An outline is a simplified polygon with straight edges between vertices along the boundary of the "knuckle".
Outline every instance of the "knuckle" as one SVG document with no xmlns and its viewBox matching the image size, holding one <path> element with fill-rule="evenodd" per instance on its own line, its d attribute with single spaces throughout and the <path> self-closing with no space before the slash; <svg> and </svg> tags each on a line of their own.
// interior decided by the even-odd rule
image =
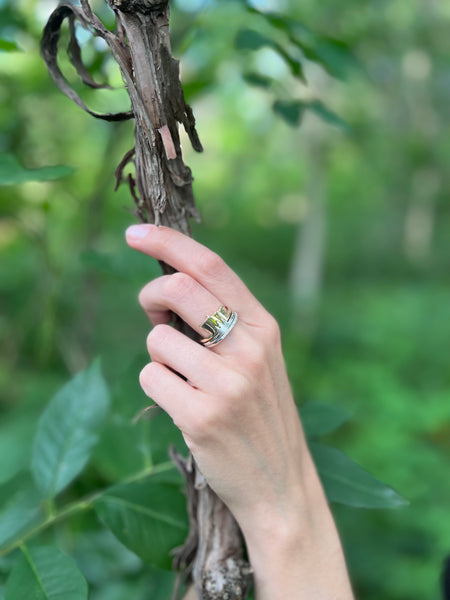
<svg viewBox="0 0 450 600">
<path fill-rule="evenodd" d="M 147 347 L 150 353 L 153 350 L 167 343 L 172 332 L 172 328 L 170 326 L 162 324 L 158 324 L 151 330 L 147 337 Z"/>
<path fill-rule="evenodd" d="M 236 403 L 237 402 L 241 402 L 243 398 L 245 398 L 249 391 L 249 386 L 250 384 L 247 377 L 238 373 L 234 373 L 229 376 L 223 386 L 222 396 L 225 402 L 228 406 Z"/>
<path fill-rule="evenodd" d="M 190 435 L 195 444 L 204 442 L 213 435 L 213 432 L 217 430 L 219 420 L 217 411 L 205 409 L 192 418 L 189 429 L 190 431 Z"/>
<path fill-rule="evenodd" d="M 267 355 L 266 350 L 263 344 L 253 344 L 247 351 L 246 355 L 243 361 L 243 364 L 246 374 L 254 379 L 259 379 L 262 373 L 267 367 L 268 358 Z"/>
<path fill-rule="evenodd" d="M 217 439 L 218 435 L 233 426 L 237 417 L 237 402 L 233 403 L 222 398 L 215 398 L 213 402 L 202 407 L 196 414 L 191 417 L 189 424 L 189 434 L 194 443 L 200 446 L 206 444 L 212 440 Z"/>
<path fill-rule="evenodd" d="M 266 339 L 269 344 L 278 346 L 281 342 L 281 334 L 279 325 L 275 318 L 267 312 L 267 316 L 265 320 L 265 325 L 264 327 Z"/>
<path fill-rule="evenodd" d="M 199 267 L 201 271 L 206 277 L 211 278 L 217 278 L 219 274 L 224 270 L 225 263 L 221 257 L 217 254 L 208 249 L 204 248 L 199 257 Z"/>
<path fill-rule="evenodd" d="M 146 300 L 148 288 L 149 283 L 141 289 L 138 295 L 138 301 L 141 307 L 145 309 L 146 304 Z"/>
<path fill-rule="evenodd" d="M 195 282 L 188 274 L 177 272 L 166 278 L 163 287 L 163 292 L 166 297 L 176 303 L 183 302 L 185 299 L 193 294 L 195 287 Z"/>
<path fill-rule="evenodd" d="M 139 381 L 142 388 L 147 392 L 149 389 L 151 382 L 156 370 L 157 364 L 152 362 L 146 365 L 141 371 L 139 375 Z"/>
<path fill-rule="evenodd" d="M 165 254 L 170 248 L 172 241 L 170 234 L 170 230 L 166 227 L 162 226 L 158 226 L 157 231 L 157 235 L 153 236 L 152 245 L 158 254 Z"/>
<path fill-rule="evenodd" d="M 227 379 L 223 384 L 220 395 L 217 395 L 212 402 L 205 403 L 200 410 L 196 411 L 191 417 L 189 425 L 189 436 L 193 444 L 200 445 L 206 443 L 210 440 L 217 438 L 218 432 L 222 432 L 235 426 L 236 421 L 240 419 L 242 415 L 242 409 L 245 404 L 243 400 L 248 396 L 250 385 L 244 376 L 233 372 L 228 375 Z"/>
</svg>

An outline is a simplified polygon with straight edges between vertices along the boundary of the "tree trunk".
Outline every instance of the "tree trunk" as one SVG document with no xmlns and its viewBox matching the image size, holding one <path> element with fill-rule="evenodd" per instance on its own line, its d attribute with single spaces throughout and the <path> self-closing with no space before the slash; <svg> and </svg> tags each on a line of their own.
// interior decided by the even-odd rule
<svg viewBox="0 0 450 600">
<path fill-rule="evenodd" d="M 116 171 L 117 185 L 126 180 L 136 205 L 136 213 L 140 221 L 166 225 L 190 235 L 189 218 L 199 219 L 193 196 L 191 171 L 183 162 L 178 129 L 179 123 L 183 124 L 193 146 L 198 151 L 203 150 L 195 128 L 195 120 L 191 109 L 185 102 L 179 75 L 179 62 L 172 57 L 169 32 L 169 2 L 146 0 L 107 0 L 116 16 L 116 32 L 109 31 L 91 10 L 88 0 L 81 0 L 81 7 L 64 2 L 53 12 L 44 31 L 42 53 L 52 77 L 61 90 L 82 108 L 94 116 L 111 121 L 135 118 L 135 148 L 125 154 Z M 199 600 L 241 600 L 247 596 L 252 571 L 243 558 L 242 536 L 236 522 L 226 507 L 210 488 L 190 455 L 187 460 L 172 451 L 172 457 L 186 479 L 190 533 L 183 547 L 176 551 L 175 564 L 193 582 Z M 119 66 L 131 100 L 132 110 L 128 113 L 99 115 L 91 111 L 66 81 L 57 64 L 58 41 L 61 25 L 67 17 L 71 28 L 70 54 L 72 62 L 83 81 L 92 87 L 102 87 L 92 79 L 82 63 L 74 26 L 75 18 L 107 42 Z M 175 318 L 174 325 L 195 340 L 197 335 L 179 319 Z M 135 175 L 124 178 L 125 167 L 132 161 L 135 165 Z M 171 266 L 162 264 L 164 273 L 173 273 Z"/>
<path fill-rule="evenodd" d="M 290 289 L 293 302 L 293 326 L 303 333 L 312 334 L 315 329 L 317 307 L 320 300 L 322 284 L 327 227 L 327 221 L 326 216 L 327 210 L 325 194 L 325 180 L 326 176 L 321 157 L 315 146 L 311 145 L 310 154 L 314 157 L 310 162 L 310 174 L 308 182 L 308 204 L 306 216 L 299 227 L 290 272 Z"/>
</svg>

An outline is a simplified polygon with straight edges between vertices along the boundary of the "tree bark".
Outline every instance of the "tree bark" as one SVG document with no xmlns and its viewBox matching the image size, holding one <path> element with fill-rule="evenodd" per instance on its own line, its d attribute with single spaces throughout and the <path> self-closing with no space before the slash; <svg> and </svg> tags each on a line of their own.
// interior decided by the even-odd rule
<svg viewBox="0 0 450 600">
<path fill-rule="evenodd" d="M 165 225 L 190 235 L 189 218 L 199 219 L 193 196 L 191 171 L 183 162 L 178 126 L 183 125 L 195 150 L 203 151 L 195 127 L 195 121 L 191 108 L 186 104 L 179 76 L 179 62 L 172 57 L 169 32 L 169 2 L 149 0 L 106 0 L 116 15 L 116 32 L 109 31 L 92 11 L 88 0 L 81 0 L 81 7 L 64 2 L 52 13 L 45 29 L 42 44 L 42 53 L 54 81 L 67 96 L 92 115 L 106 120 L 115 121 L 135 117 L 135 147 L 124 156 L 116 171 L 117 186 L 125 180 L 135 201 L 136 214 L 140 221 Z M 183 547 L 175 552 L 175 565 L 193 583 L 199 600 L 243 600 L 247 595 L 251 578 L 251 568 L 243 559 L 243 543 L 239 527 L 230 512 L 208 485 L 191 455 L 186 459 L 172 451 L 172 457 L 186 480 L 190 526 L 190 533 Z M 119 66 L 130 97 L 132 110 L 125 113 L 100 115 L 90 110 L 66 81 L 57 63 L 58 41 L 62 23 L 67 17 L 71 27 L 70 57 L 83 82 L 92 87 L 103 87 L 92 79 L 82 63 L 80 50 L 76 38 L 74 24 L 75 19 L 107 42 Z M 196 334 L 179 319 L 174 317 L 174 325 L 196 340 Z M 125 169 L 129 162 L 134 162 L 136 174 L 124 176 Z M 172 273 L 174 269 L 162 263 L 163 273 Z"/>
</svg>

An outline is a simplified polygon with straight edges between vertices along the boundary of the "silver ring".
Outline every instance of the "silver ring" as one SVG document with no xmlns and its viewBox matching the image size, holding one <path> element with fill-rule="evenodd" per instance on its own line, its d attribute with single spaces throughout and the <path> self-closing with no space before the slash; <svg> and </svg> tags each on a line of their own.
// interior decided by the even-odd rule
<svg viewBox="0 0 450 600">
<path fill-rule="evenodd" d="M 238 319 L 237 313 L 222 305 L 212 316 L 208 316 L 204 323 L 200 326 L 211 334 L 207 337 L 200 340 L 204 346 L 209 347 L 219 344 L 231 331 L 235 325 Z"/>
</svg>

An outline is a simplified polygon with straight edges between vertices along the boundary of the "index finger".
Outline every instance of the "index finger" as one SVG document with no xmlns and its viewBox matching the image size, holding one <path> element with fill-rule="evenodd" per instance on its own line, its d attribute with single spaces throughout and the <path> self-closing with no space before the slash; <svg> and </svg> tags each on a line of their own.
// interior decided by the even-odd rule
<svg viewBox="0 0 450 600">
<path fill-rule="evenodd" d="M 197 281 L 218 298 L 221 303 L 238 312 L 241 318 L 253 320 L 263 308 L 241 280 L 220 256 L 191 238 L 175 230 L 166 227 L 147 224 L 130 226 L 125 234 L 129 246 L 170 265 L 178 271 L 184 272 Z"/>
</svg>

